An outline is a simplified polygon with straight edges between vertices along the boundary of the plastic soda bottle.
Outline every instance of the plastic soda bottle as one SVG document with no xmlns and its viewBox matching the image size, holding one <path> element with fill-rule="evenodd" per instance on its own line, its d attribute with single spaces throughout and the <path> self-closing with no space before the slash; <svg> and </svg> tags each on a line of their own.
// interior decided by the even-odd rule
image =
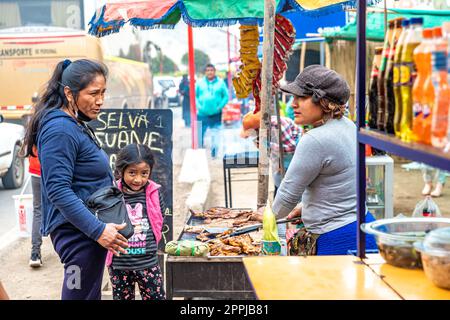
<svg viewBox="0 0 450 320">
<path fill-rule="evenodd" d="M 394 56 L 397 48 L 397 44 L 400 36 L 402 32 L 402 22 L 405 18 L 397 18 L 392 20 L 394 23 L 394 30 L 391 41 L 391 49 L 390 49 L 386 68 L 384 82 L 385 80 L 385 102 L 386 108 L 385 113 L 384 124 L 385 132 L 393 134 L 394 132 L 394 123 L 395 103 L 395 99 L 393 85 L 393 78 Z"/>
<path fill-rule="evenodd" d="M 428 48 L 430 52 L 430 63 L 428 69 L 429 75 L 424 83 L 423 107 L 423 132 L 422 141 L 423 143 L 431 145 L 431 135 L 432 113 L 433 108 L 434 110 L 435 100 L 435 88 L 432 76 L 432 66 L 431 53 L 434 47 L 434 42 L 435 30 L 431 28 L 432 32 L 432 38 L 428 41 L 430 41 Z"/>
<path fill-rule="evenodd" d="M 435 45 L 432 52 L 432 60 L 433 70 L 432 75 L 435 88 L 435 104 L 432 113 L 431 136 L 431 142 L 433 146 L 440 148 L 444 148 L 447 143 L 448 115 L 449 111 L 450 92 L 448 83 L 447 62 L 447 41 L 442 35 L 442 28 L 438 27 L 434 29 L 435 31 Z"/>
<path fill-rule="evenodd" d="M 400 76 L 401 56 L 407 32 L 409 28 L 410 21 L 406 19 L 402 21 L 402 32 L 400 35 L 397 45 L 394 57 L 393 74 L 393 88 L 395 101 L 394 122 L 394 129 L 396 137 L 400 137 L 400 126 L 402 107 L 401 101 L 400 84 Z"/>
<path fill-rule="evenodd" d="M 407 33 L 405 43 L 402 51 L 401 58 L 402 66 L 401 64 L 400 72 L 402 107 L 402 114 L 400 126 L 401 138 L 403 141 L 410 142 L 412 137 L 412 122 L 413 118 L 412 109 L 412 85 L 416 76 L 416 68 L 413 59 L 413 54 L 414 50 L 422 41 L 422 32 L 423 18 L 411 18 L 410 21 L 411 26 Z"/>
<path fill-rule="evenodd" d="M 368 126 L 373 129 L 377 129 L 377 121 L 378 99 L 378 84 L 379 70 L 381 62 L 381 58 L 383 47 L 376 47 L 375 50 L 375 54 L 373 60 L 372 68 L 369 87 L 369 105 L 367 118 Z"/>
<path fill-rule="evenodd" d="M 448 78 L 447 81 L 450 86 L 450 22 L 444 22 L 442 27 L 444 32 L 444 35 L 447 41 L 447 74 Z M 447 139 L 447 145 L 445 149 L 448 152 L 450 148 L 450 115 L 448 118 Z M 448 103 L 450 106 L 450 101 Z"/>
<path fill-rule="evenodd" d="M 386 35 L 381 58 L 381 61 L 377 88 L 378 86 L 378 97 L 377 120 L 377 128 L 380 130 L 384 130 L 384 122 L 386 109 L 385 92 L 385 84 L 384 80 L 388 59 L 390 54 L 391 46 L 391 42 L 395 26 L 394 21 L 390 20 L 389 23 L 389 28 Z"/>
<path fill-rule="evenodd" d="M 413 123 L 412 128 L 413 132 L 412 139 L 418 142 L 425 142 L 430 140 L 430 127 L 431 123 L 430 118 L 430 109 L 429 105 L 424 111 L 424 108 L 427 104 L 425 92 L 425 84 L 427 80 L 430 81 L 431 73 L 431 47 L 433 36 L 433 29 L 423 29 L 423 41 L 414 51 L 414 62 L 417 67 L 417 76 L 412 88 L 413 106 Z M 427 132 L 427 138 L 425 131 L 425 119 L 428 123 Z"/>
</svg>

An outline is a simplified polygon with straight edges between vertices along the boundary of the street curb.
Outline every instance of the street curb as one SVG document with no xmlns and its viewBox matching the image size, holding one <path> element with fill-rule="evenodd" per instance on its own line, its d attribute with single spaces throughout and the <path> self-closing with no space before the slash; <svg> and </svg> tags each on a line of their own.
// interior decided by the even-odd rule
<svg viewBox="0 0 450 320">
<path fill-rule="evenodd" d="M 206 149 L 186 149 L 185 152 L 181 169 L 178 179 L 178 182 L 183 183 L 194 183 L 198 181 L 211 181 L 210 176 L 208 160 L 207 156 Z"/>
<path fill-rule="evenodd" d="M 185 202 L 185 206 L 189 209 L 196 211 L 204 211 L 209 199 L 210 195 L 211 178 L 207 156 L 205 149 L 196 149 L 198 150 L 188 149 L 185 154 L 179 179 L 180 182 L 185 182 L 192 183 L 192 188 Z"/>
<path fill-rule="evenodd" d="M 196 211 L 204 211 L 209 198 L 210 192 L 210 186 L 211 184 L 209 180 L 201 180 L 203 181 L 198 181 L 193 184 L 190 194 L 186 200 L 185 204 L 187 208 Z"/>
<path fill-rule="evenodd" d="M 17 243 L 20 241 L 17 241 L 23 238 L 21 237 L 19 237 L 18 234 L 18 229 L 17 227 L 13 227 L 12 229 L 0 237 L 0 256 L 2 252 L 2 251 L 7 248 L 9 247 L 10 248 L 13 243 Z"/>
<path fill-rule="evenodd" d="M 191 179 L 186 179 L 186 175 L 180 174 L 180 181 L 185 181 L 189 180 L 192 184 L 192 188 L 187 199 L 186 198 L 185 204 L 187 208 L 196 211 L 204 211 L 210 195 L 211 178 L 208 160 L 205 149 L 201 149 L 193 150 L 187 150 L 183 161 L 182 172 L 187 173 L 185 172 L 191 171 L 189 174 Z"/>
</svg>

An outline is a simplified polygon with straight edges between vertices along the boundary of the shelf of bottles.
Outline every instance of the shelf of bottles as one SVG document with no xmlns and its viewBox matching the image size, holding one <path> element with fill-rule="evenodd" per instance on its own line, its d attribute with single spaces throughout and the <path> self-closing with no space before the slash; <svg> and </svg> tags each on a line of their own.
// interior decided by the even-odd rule
<svg viewBox="0 0 450 320">
<path fill-rule="evenodd" d="M 390 20 L 383 47 L 376 48 L 372 68 L 369 92 L 369 102 L 366 115 L 366 128 L 360 128 L 358 135 L 359 141 L 372 146 L 403 157 L 445 170 L 450 170 L 450 118 L 449 114 L 450 100 L 449 72 L 450 68 L 450 16 L 441 25 L 437 25 L 430 28 L 423 28 L 424 18 L 419 16 L 408 19 L 398 18 Z"/>
<path fill-rule="evenodd" d="M 357 106 L 369 106 L 365 109 L 358 109 L 358 177 L 364 177 L 365 157 L 363 150 L 366 144 L 399 156 L 445 170 L 450 171 L 450 16 L 441 10 L 435 11 L 440 16 L 427 17 L 424 29 L 424 18 L 418 15 L 407 19 L 398 17 L 389 21 L 389 25 L 383 46 L 376 48 L 370 79 L 368 104 L 365 104 L 365 93 L 366 27 L 365 22 L 366 2 L 361 0 L 358 4 L 357 77 Z M 366 192 L 366 179 L 358 179 L 358 225 L 364 221 L 365 204 L 370 201 L 370 193 Z M 358 257 L 365 257 L 365 236 L 358 227 Z M 428 14 L 418 11 L 413 14 Z"/>
<path fill-rule="evenodd" d="M 359 142 L 370 145 L 377 149 L 384 150 L 389 153 L 390 153 L 415 161 L 427 164 L 440 169 L 450 171 L 450 153 L 432 146 L 415 142 L 405 142 L 390 134 L 387 134 L 378 130 L 366 129 L 360 129 L 358 136 Z"/>
</svg>

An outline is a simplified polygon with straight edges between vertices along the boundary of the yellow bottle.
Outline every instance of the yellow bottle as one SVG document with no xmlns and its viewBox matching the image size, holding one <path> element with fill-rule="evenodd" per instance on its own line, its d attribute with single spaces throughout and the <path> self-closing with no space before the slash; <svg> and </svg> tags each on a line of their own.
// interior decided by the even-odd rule
<svg viewBox="0 0 450 320">
<path fill-rule="evenodd" d="M 416 69 L 413 58 L 414 49 L 422 42 L 422 32 L 423 18 L 410 18 L 410 24 L 411 26 L 407 33 L 401 56 L 400 79 L 401 83 L 400 88 L 402 103 L 402 113 L 400 125 L 400 135 L 402 140 L 409 143 L 412 139 L 412 123 L 413 119 L 412 96 L 412 88 L 416 75 Z"/>
<path fill-rule="evenodd" d="M 400 138 L 401 137 L 400 132 L 400 127 L 402 111 L 402 102 L 400 88 L 400 78 L 401 56 L 406 37 L 407 32 L 409 27 L 409 20 L 403 20 L 402 25 L 403 29 L 398 41 L 397 46 L 394 57 L 393 81 L 393 85 L 395 101 L 394 122 L 394 127 L 395 135 Z"/>
</svg>

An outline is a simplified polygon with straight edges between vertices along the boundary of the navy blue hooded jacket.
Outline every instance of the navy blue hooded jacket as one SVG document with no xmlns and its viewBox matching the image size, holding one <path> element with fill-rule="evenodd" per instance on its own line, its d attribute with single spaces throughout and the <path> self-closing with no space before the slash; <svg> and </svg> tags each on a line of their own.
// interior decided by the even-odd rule
<svg viewBox="0 0 450 320">
<path fill-rule="evenodd" d="M 41 165 L 41 177 L 42 217 L 41 232 L 45 237 L 59 226 L 68 222 L 95 241 L 100 237 L 105 227 L 105 223 L 101 222 L 88 210 L 84 204 L 88 197 L 101 188 L 112 185 L 113 178 L 106 153 L 96 145 L 92 138 L 85 132 L 83 126 L 70 116 L 61 110 L 57 109 L 51 111 L 42 119 L 37 140 L 38 154 Z"/>
</svg>

